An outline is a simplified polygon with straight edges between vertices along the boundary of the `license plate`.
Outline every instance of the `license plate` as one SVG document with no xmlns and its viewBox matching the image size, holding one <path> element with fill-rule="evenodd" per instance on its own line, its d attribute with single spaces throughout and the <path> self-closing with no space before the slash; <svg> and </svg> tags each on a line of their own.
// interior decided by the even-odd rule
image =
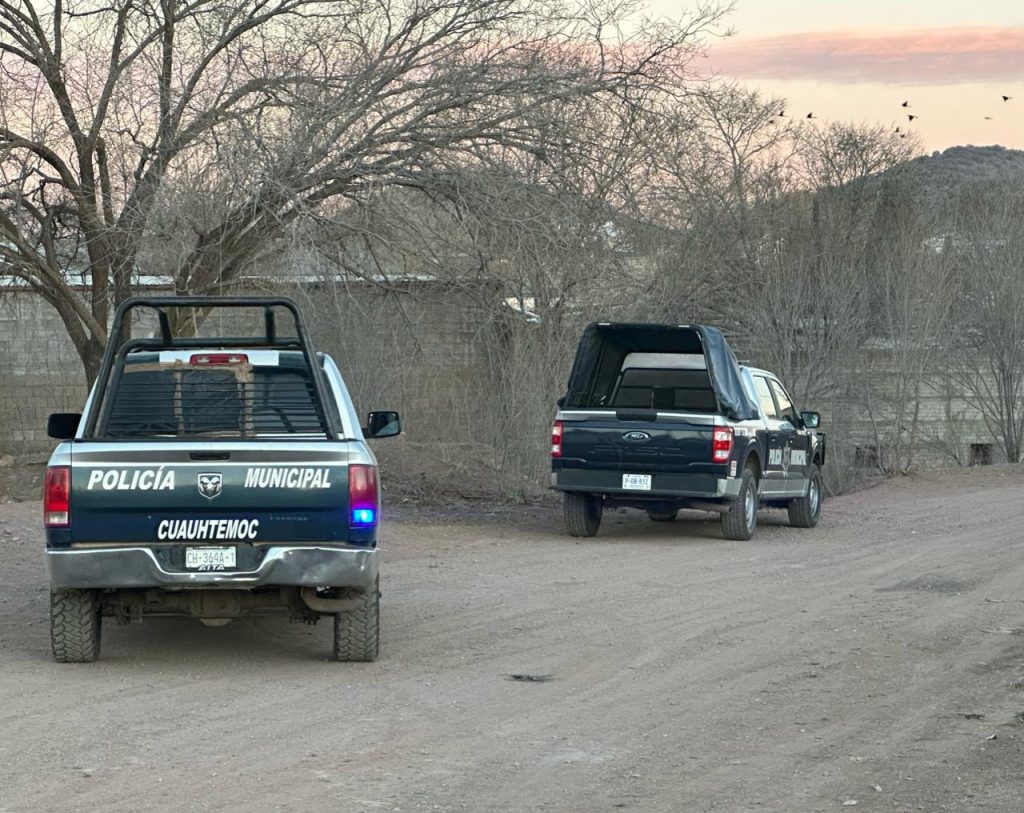
<svg viewBox="0 0 1024 813">
<path fill-rule="evenodd" d="M 622 479 L 622 488 L 625 490 L 643 490 L 647 491 L 651 490 L 651 475 L 635 474 L 623 474 Z"/>
<path fill-rule="evenodd" d="M 187 569 L 206 570 L 222 570 L 228 568 L 234 568 L 236 564 L 236 549 L 232 547 L 225 547 L 205 546 L 203 547 L 187 547 L 185 553 L 185 564 Z"/>
</svg>

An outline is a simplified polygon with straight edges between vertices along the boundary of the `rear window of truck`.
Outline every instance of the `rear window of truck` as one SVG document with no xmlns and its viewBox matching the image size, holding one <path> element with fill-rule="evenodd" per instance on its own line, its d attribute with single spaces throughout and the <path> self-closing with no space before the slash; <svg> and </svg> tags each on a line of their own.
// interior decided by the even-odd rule
<svg viewBox="0 0 1024 813">
<path fill-rule="evenodd" d="M 112 438 L 180 437 L 195 438 L 219 437 L 224 438 L 294 435 L 326 437 L 325 423 L 308 370 L 301 366 L 250 365 L 243 354 L 204 354 L 212 362 L 196 362 L 203 354 L 195 354 L 188 360 L 160 361 L 158 354 L 140 354 L 141 358 L 129 358 L 109 397 L 109 406 L 101 430 L 104 436 Z"/>
<path fill-rule="evenodd" d="M 672 410 L 692 412 L 715 412 L 718 407 L 703 355 L 696 354 L 646 353 L 635 352 L 626 355 L 607 405 L 618 408 L 638 408 Z"/>
</svg>

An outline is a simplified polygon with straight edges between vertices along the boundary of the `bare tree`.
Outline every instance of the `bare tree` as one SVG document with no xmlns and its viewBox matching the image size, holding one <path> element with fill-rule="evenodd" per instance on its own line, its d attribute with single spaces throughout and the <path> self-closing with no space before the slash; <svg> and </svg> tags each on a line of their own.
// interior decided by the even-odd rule
<svg viewBox="0 0 1024 813">
<path fill-rule="evenodd" d="M 556 0 L 379 0 L 282 0 L 212 3 L 202 0 L 62 0 L 42 11 L 30 0 L 0 3 L 0 258 L 3 270 L 39 292 L 59 313 L 91 381 L 104 345 L 110 306 L 128 296 L 142 259 L 163 256 L 150 245 L 163 229 L 154 219 L 186 188 L 197 188 L 208 205 L 179 218 L 192 228 L 166 272 L 180 293 L 222 292 L 295 222 L 310 213 L 329 214 L 340 199 L 357 200 L 386 184 L 420 188 L 437 168 L 478 162 L 497 147 L 536 155 L 547 148 L 542 123 L 562 104 L 571 114 L 573 99 L 596 98 L 630 106 L 650 88 L 678 83 L 718 12 L 708 6 L 680 26 L 660 25 L 633 39 L 607 40 L 632 4 L 593 2 L 584 14 Z"/>
<path fill-rule="evenodd" d="M 888 127 L 881 125 L 854 125 L 843 123 L 833 123 L 823 128 L 806 126 L 800 129 L 798 154 L 803 176 L 813 188 L 844 188 L 849 192 L 862 191 L 870 194 L 871 190 L 868 181 L 908 161 L 921 151 L 920 143 L 915 135 L 900 134 Z"/>
<path fill-rule="evenodd" d="M 671 288 L 686 292 L 683 298 L 712 300 L 723 282 L 756 275 L 756 256 L 763 246 L 765 218 L 770 216 L 773 202 L 795 189 L 788 159 L 792 146 L 793 129 L 777 114 L 785 104 L 777 99 L 766 99 L 734 85 L 706 84 L 683 99 L 670 99 L 663 109 L 655 111 L 655 124 L 648 133 L 649 159 L 657 174 L 644 182 L 649 186 L 641 211 L 647 219 L 676 231 L 677 245 L 665 274 L 671 309 L 682 306 L 679 296 L 671 296 Z M 723 314 L 704 308 L 704 315 L 720 318 Z"/>
<path fill-rule="evenodd" d="M 898 165 L 914 152 L 915 145 L 881 129 L 834 125 L 824 131 L 788 125 L 780 114 L 784 103 L 731 87 L 713 89 L 697 100 L 688 144 L 681 152 L 685 160 L 668 174 L 680 180 L 682 212 L 687 219 L 685 233 L 689 262 L 707 267 L 708 315 L 730 327 L 741 349 L 769 365 L 788 381 L 799 398 L 815 400 L 835 394 L 834 370 L 849 362 L 851 349 L 862 339 L 867 312 L 864 272 L 876 189 L 867 188 L 873 176 Z"/>
<path fill-rule="evenodd" d="M 912 174 L 894 171 L 881 180 L 868 244 L 865 280 L 869 304 L 865 339 L 850 368 L 857 378 L 849 393 L 849 401 L 859 405 L 870 424 L 879 468 L 886 474 L 906 474 L 914 468 L 917 447 L 923 440 L 921 409 L 926 398 L 934 396 L 941 383 L 956 280 L 949 254 L 935 250 L 931 239 L 935 224 L 927 212 L 914 205 L 920 196 Z"/>
<path fill-rule="evenodd" d="M 1024 450 L 1024 279 L 1019 272 L 1024 265 L 1024 198 L 1016 186 L 1000 185 L 994 188 L 969 190 L 960 202 L 961 213 L 956 232 L 947 236 L 939 249 L 952 254 L 959 285 L 955 324 L 958 330 L 950 331 L 948 344 L 953 378 L 964 388 L 969 400 L 980 413 L 991 435 L 1001 446 L 1008 462 L 1020 462 Z"/>
</svg>

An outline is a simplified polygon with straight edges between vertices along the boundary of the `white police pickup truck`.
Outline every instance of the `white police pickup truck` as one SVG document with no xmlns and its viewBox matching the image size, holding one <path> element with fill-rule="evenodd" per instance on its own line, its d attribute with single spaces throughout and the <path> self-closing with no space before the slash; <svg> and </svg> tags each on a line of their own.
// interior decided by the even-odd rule
<svg viewBox="0 0 1024 813">
<path fill-rule="evenodd" d="M 243 297 L 131 298 L 117 309 L 102 366 L 82 414 L 51 414 L 48 433 L 61 441 L 50 458 L 44 488 L 45 557 L 51 584 L 51 640 L 54 659 L 63 662 L 93 661 L 99 655 L 102 618 L 128 622 L 155 615 L 190 615 L 209 625 L 222 625 L 244 614 L 283 613 L 308 623 L 329 615 L 334 621 L 333 654 L 338 661 L 371 661 L 379 648 L 379 591 L 377 535 L 380 507 L 376 459 L 363 438 L 392 436 L 401 432 L 397 412 L 372 412 L 362 428 L 336 363 L 314 350 L 295 303 L 285 298 Z M 225 326 L 245 326 L 240 335 L 195 335 L 200 313 L 204 332 L 225 333 Z"/>
<path fill-rule="evenodd" d="M 825 460 L 825 436 L 817 431 L 820 420 L 817 412 L 796 412 L 793 401 L 777 377 L 767 371 L 739 366 L 721 331 L 710 326 L 633 323 L 593 323 L 584 332 L 553 427 L 551 453 L 551 488 L 563 492 L 565 528 L 572 537 L 597 534 L 604 508 L 624 506 L 645 510 L 653 521 L 672 521 L 682 507 L 719 512 L 725 538 L 749 540 L 755 531 L 758 506 L 787 507 L 791 526 L 816 526 L 821 508 L 821 470 Z"/>
</svg>

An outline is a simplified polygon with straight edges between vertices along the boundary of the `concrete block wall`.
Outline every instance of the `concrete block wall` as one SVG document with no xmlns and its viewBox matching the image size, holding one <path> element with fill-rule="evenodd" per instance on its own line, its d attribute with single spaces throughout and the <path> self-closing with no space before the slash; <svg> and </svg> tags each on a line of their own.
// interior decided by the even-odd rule
<svg viewBox="0 0 1024 813">
<path fill-rule="evenodd" d="M 319 347 L 331 353 L 339 363 L 361 415 L 372 409 L 400 409 L 406 433 L 386 449 L 389 459 L 418 468 L 415 456 L 438 457 L 446 444 L 489 443 L 488 438 L 525 432 L 522 426 L 491 425 L 500 411 L 494 384 L 503 373 L 496 358 L 487 351 L 495 343 L 495 312 L 467 291 L 438 283 L 411 283 L 389 290 L 367 283 L 339 285 L 321 283 L 273 290 L 297 299 Z M 53 411 L 80 411 L 87 393 L 79 359 L 55 310 L 29 291 L 8 291 L 0 295 L 0 453 L 43 457 L 54 444 L 45 434 L 46 416 Z M 968 464 L 988 446 L 991 462 L 1002 462 L 1001 451 L 958 384 L 938 373 L 928 378 L 922 395 L 915 465 L 920 468 Z M 870 467 L 871 449 L 879 445 L 861 399 L 837 399 L 835 404 L 815 404 L 822 412 L 832 454 L 852 465 L 857 458 Z M 875 390 L 884 396 L 891 371 L 879 364 L 867 373 Z M 877 407 L 877 426 L 891 427 L 883 397 Z M 493 462 L 498 469 L 511 465 L 525 471 L 522 461 L 512 462 L 496 455 Z M 892 439 L 883 435 L 883 447 Z"/>
<path fill-rule="evenodd" d="M 46 435 L 46 419 L 51 412 L 80 410 L 86 396 L 85 379 L 79 358 L 57 313 L 42 298 L 27 292 L 6 292 L 0 296 L 0 454 L 44 454 L 53 444 Z"/>
<path fill-rule="evenodd" d="M 479 409 L 479 401 L 472 400 L 484 380 L 478 336 L 483 326 L 479 309 L 447 287 L 421 283 L 414 290 L 386 291 L 375 285 L 359 284 L 341 288 L 312 285 L 301 289 L 277 287 L 273 292 L 295 297 L 319 347 L 332 354 L 341 367 L 360 413 L 385 408 L 402 410 L 411 440 L 441 441 L 461 434 L 457 427 L 468 418 L 468 409 Z M 57 313 L 42 299 L 29 291 L 9 291 L 0 296 L 0 454 L 44 455 L 54 444 L 45 434 L 46 418 L 53 411 L 80 411 L 88 394 L 81 363 Z M 271 293 L 265 289 L 239 293 Z"/>
<path fill-rule="evenodd" d="M 966 397 L 962 386 L 947 374 L 937 371 L 927 376 L 922 387 L 917 416 L 917 442 L 913 456 L 914 468 L 936 468 L 954 465 L 972 465 L 983 459 L 993 463 L 1006 463 L 1005 456 L 996 440 L 992 437 L 983 418 L 977 409 Z M 867 414 L 864 400 L 858 399 L 848 401 L 825 413 L 825 431 L 830 417 L 842 430 L 836 434 L 836 450 L 850 457 L 851 464 L 857 457 L 867 467 L 880 446 L 884 450 L 894 442 L 895 409 L 876 396 L 874 400 L 875 421 Z M 884 397 L 887 382 L 891 381 L 892 371 L 879 369 L 871 371 L 871 386 Z M 908 439 L 912 416 L 909 407 L 903 414 L 904 442 Z"/>
</svg>

